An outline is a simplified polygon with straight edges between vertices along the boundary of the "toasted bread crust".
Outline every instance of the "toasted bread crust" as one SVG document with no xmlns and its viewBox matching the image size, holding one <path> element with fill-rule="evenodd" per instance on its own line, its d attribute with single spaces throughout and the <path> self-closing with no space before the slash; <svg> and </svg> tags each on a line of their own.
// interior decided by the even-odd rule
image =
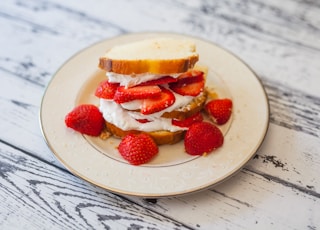
<svg viewBox="0 0 320 230">
<path fill-rule="evenodd" d="M 194 55 L 185 59 L 181 59 L 171 60 L 172 59 L 164 60 L 115 60 L 105 57 L 101 57 L 99 61 L 99 67 L 104 70 L 108 72 L 112 72 L 120 74 L 129 75 L 145 73 L 161 74 L 165 74 L 180 73 L 185 72 L 194 67 L 195 64 L 199 59 L 198 55 Z"/>
<path fill-rule="evenodd" d="M 150 135 L 153 138 L 157 145 L 172 144 L 176 143 L 183 139 L 184 137 L 185 131 L 179 131 L 173 132 L 162 130 L 160 131 L 146 132 L 135 130 L 123 130 L 120 128 L 108 122 L 105 122 L 107 131 L 111 133 L 116 137 L 121 138 L 125 136 L 130 133 L 136 133 L 134 134 L 142 133 L 146 133 Z"/>
<path fill-rule="evenodd" d="M 176 119 L 181 120 L 185 119 L 202 110 L 207 98 L 207 92 L 205 89 L 201 94 L 194 98 L 189 104 L 182 107 L 178 110 L 175 110 L 171 112 L 166 112 L 160 117 L 168 118 L 172 118 Z"/>
</svg>

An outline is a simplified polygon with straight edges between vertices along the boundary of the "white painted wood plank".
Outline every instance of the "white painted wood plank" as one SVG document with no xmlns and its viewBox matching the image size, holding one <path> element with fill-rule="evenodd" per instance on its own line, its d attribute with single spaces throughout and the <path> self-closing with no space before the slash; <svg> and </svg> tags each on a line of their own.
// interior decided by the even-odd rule
<svg viewBox="0 0 320 230">
<path fill-rule="evenodd" d="M 303 229 L 318 229 L 320 226 L 320 202 L 319 198 L 305 193 L 281 183 L 273 183 L 268 179 L 246 170 L 244 170 L 226 182 L 210 190 L 189 196 L 174 198 L 168 198 L 160 199 L 156 204 L 147 206 L 155 210 L 161 210 L 165 215 L 174 216 L 176 220 L 182 220 L 187 224 L 195 228 L 204 229 Z M 133 200 L 139 202 L 138 198 Z"/>
<path fill-rule="evenodd" d="M 29 156 L 7 145 L 0 143 L 0 209 L 1 213 L 0 218 L 0 225 L 1 229 L 38 229 L 138 229 L 142 228 L 149 229 L 190 229 L 178 222 L 148 210 L 127 200 L 86 183 L 68 173 L 35 158 Z"/>
<path fill-rule="evenodd" d="M 319 151 L 320 147 L 319 137 L 310 137 L 310 135 L 300 133 L 275 125 L 271 124 L 269 133 L 266 137 L 265 141 L 259 150 L 255 158 L 248 163 L 245 168 L 252 170 L 258 174 L 266 176 L 276 177 L 278 180 L 285 181 L 289 184 L 293 184 L 302 189 L 304 188 L 307 193 L 315 194 L 320 199 L 320 182 L 319 178 L 320 172 L 320 155 Z"/>
</svg>

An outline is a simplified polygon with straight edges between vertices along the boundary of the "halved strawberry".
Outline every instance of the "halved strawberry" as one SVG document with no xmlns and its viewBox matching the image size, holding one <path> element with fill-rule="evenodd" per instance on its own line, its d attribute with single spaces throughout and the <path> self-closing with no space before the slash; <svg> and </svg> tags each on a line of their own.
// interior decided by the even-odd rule
<svg viewBox="0 0 320 230">
<path fill-rule="evenodd" d="M 127 88 L 124 86 L 119 86 L 116 91 L 113 100 L 117 103 L 122 103 L 138 99 L 144 99 L 152 97 L 158 96 L 161 94 L 161 90 L 159 86 L 137 86 L 129 88 Z"/>
<path fill-rule="evenodd" d="M 116 91 L 119 86 L 119 83 L 111 83 L 107 81 L 109 80 L 105 80 L 100 83 L 96 89 L 95 93 L 95 97 L 96 96 L 100 98 L 109 99 L 113 99 L 114 96 Z"/>
<path fill-rule="evenodd" d="M 150 161 L 158 152 L 158 147 L 152 138 L 148 135 L 144 133 L 139 133 L 141 134 L 129 134 L 124 137 L 121 141 L 118 147 L 121 156 L 131 164 L 134 165 L 138 165 L 146 163 Z"/>
<path fill-rule="evenodd" d="M 141 107 L 141 113 L 147 115 L 145 114 L 150 114 L 161 111 L 162 110 L 169 107 L 170 106 L 175 103 L 175 97 L 173 93 L 170 90 L 163 87 L 161 87 L 161 93 L 159 96 L 151 98 L 145 99 L 143 101 Z"/>
<path fill-rule="evenodd" d="M 222 99 L 215 99 L 210 101 L 205 105 L 205 109 L 212 119 L 216 124 L 221 125 L 225 124 L 230 118 L 232 111 L 232 102 L 230 99 L 226 98 Z"/>
<path fill-rule="evenodd" d="M 191 70 L 190 70 L 181 74 L 182 75 L 179 75 L 178 79 L 186 78 L 195 77 L 200 76 L 198 75 L 202 75 L 205 73 L 199 70 L 193 69 Z"/>
<path fill-rule="evenodd" d="M 201 71 L 195 70 L 191 70 L 180 75 L 178 78 L 177 82 L 169 83 L 169 85 L 170 89 L 179 94 L 184 96 L 188 95 L 189 96 L 196 96 L 201 92 L 203 91 L 205 81 L 204 80 L 204 73 Z"/>
<path fill-rule="evenodd" d="M 203 80 L 196 82 L 188 84 L 182 84 L 182 85 L 174 83 L 170 84 L 170 89 L 179 94 L 185 96 L 196 96 L 200 94 L 204 89 L 204 84 L 205 86 L 204 78 Z"/>
<path fill-rule="evenodd" d="M 202 71 L 196 70 L 192 70 L 187 72 L 186 72 L 180 75 L 177 80 L 176 86 L 178 86 L 180 87 L 186 84 L 189 84 L 201 81 L 205 80 L 204 79 L 204 73 Z"/>
<path fill-rule="evenodd" d="M 201 113 L 202 112 L 197 112 L 199 113 L 196 113 L 189 117 L 183 120 L 172 119 L 172 125 L 178 126 L 181 127 L 188 127 L 192 125 L 192 124 L 196 122 L 200 122 L 203 121 L 203 117 Z"/>
<path fill-rule="evenodd" d="M 93 105 L 89 104 L 83 104 L 76 107 L 70 112 L 66 115 L 65 119 L 65 123 L 67 127 L 71 128 L 83 134 L 85 134 L 93 136 L 98 136 L 101 132 L 104 127 L 104 119 L 101 113 L 97 107 Z"/>
<path fill-rule="evenodd" d="M 144 82 L 139 84 L 138 86 L 154 85 L 161 85 L 170 83 L 178 81 L 177 80 L 177 79 L 170 76 L 164 76 L 164 77 L 157 79 Z"/>
</svg>

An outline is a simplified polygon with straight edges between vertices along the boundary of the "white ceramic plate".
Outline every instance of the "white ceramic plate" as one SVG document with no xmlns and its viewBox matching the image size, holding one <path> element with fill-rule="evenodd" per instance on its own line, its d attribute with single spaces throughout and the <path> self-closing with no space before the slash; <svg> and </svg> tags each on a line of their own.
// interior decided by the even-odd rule
<svg viewBox="0 0 320 230">
<path fill-rule="evenodd" d="M 269 120 L 269 108 L 266 94 L 259 80 L 250 68 L 231 53 L 207 41 L 182 35 L 163 33 L 140 33 L 138 34 L 129 34 L 99 42 L 79 52 L 69 60 L 58 70 L 48 86 L 43 97 L 40 114 L 41 127 L 45 139 L 54 154 L 69 171 L 91 183 L 116 193 L 145 197 L 159 197 L 183 195 L 209 188 L 225 180 L 238 171 L 251 159 L 262 142 L 267 131 Z M 119 155 L 116 150 L 119 140 L 112 138 L 105 141 L 79 134 L 67 128 L 64 123 L 64 117 L 75 105 L 83 103 L 92 103 L 98 105 L 99 101 L 93 94 L 98 83 L 105 77 L 103 72 L 98 69 L 98 60 L 107 50 L 115 45 L 143 39 L 161 36 L 192 39 L 196 44 L 200 57 L 199 64 L 209 67 L 206 86 L 214 89 L 220 97 L 230 97 L 233 101 L 233 112 L 232 119 L 225 125 L 220 127 L 225 135 L 225 141 L 223 146 L 205 157 L 191 157 L 184 152 L 183 141 L 174 145 L 161 146 L 158 156 L 151 162 L 142 166 L 133 166 L 125 162 Z"/>
</svg>

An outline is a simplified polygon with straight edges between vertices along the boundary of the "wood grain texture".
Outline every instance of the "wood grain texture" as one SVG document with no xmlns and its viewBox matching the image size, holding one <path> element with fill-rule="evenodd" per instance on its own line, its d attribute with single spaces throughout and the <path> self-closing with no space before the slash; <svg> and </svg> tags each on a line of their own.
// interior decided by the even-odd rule
<svg viewBox="0 0 320 230">
<path fill-rule="evenodd" d="M 182 219 L 195 228 L 204 229 L 268 229 L 272 228 L 281 229 L 317 229 L 319 225 L 318 220 L 320 216 L 319 205 L 319 199 L 293 188 L 280 183 L 270 183 L 269 179 L 251 172 L 248 170 L 244 170 L 225 183 L 221 184 L 210 190 L 190 196 L 175 198 L 160 199 L 156 204 L 147 206 L 155 210 L 162 210 L 167 215 L 175 215 L 176 220 Z M 286 202 L 289 200 L 293 201 L 298 196 L 304 197 L 293 202 Z M 241 215 L 241 220 L 237 217 Z M 196 208 L 200 205 L 201 209 Z M 188 215 L 188 219 L 184 218 Z M 289 218 L 294 216 L 297 218 Z"/>
<path fill-rule="evenodd" d="M 110 229 L 137 229 L 141 228 L 160 229 L 190 229 L 180 223 L 153 212 L 118 196 L 88 184 L 73 176 L 64 170 L 51 166 L 40 160 L 31 157 L 3 143 L 0 143 L 0 178 L 1 182 L 0 189 L 0 194 L 1 205 L 6 204 L 6 209 L 1 208 L 0 225 L 2 229 L 19 229 L 22 225 L 24 229 L 47 229 L 49 222 L 51 226 L 50 229 L 95 229 L 99 228 Z"/>
<path fill-rule="evenodd" d="M 268 99 L 269 97 L 270 108 L 272 109 L 270 118 L 271 122 L 276 124 L 296 131 L 305 133 L 320 138 L 320 97 L 313 96 L 305 92 L 288 87 L 275 82 L 271 82 L 266 80 L 263 83 L 267 91 Z"/>
<path fill-rule="evenodd" d="M 7 204 L 7 209 L 2 214 L 1 226 L 13 228 L 18 227 L 14 221 L 17 217 L 24 223 L 27 229 L 41 229 L 45 226 L 43 222 L 49 222 L 54 224 L 54 230 L 63 227 L 70 229 L 86 229 L 103 227 L 117 228 L 138 226 L 151 227 L 158 229 L 174 228 L 183 229 L 211 229 L 213 221 L 220 227 L 237 228 L 271 227 L 276 223 L 283 229 L 291 229 L 296 227 L 303 228 L 310 226 L 318 226 L 316 221 L 320 216 L 319 207 L 319 199 L 296 188 L 280 183 L 270 183 L 270 178 L 258 175 L 248 170 L 244 170 L 229 181 L 210 190 L 186 197 L 160 199 L 156 204 L 147 203 L 140 199 L 128 197 L 134 203 L 83 182 L 62 170 L 46 164 L 2 143 L 0 148 L 1 158 L 0 164 L 1 170 L 1 204 Z M 300 218 L 288 223 L 287 218 L 288 212 L 286 206 L 288 200 L 296 199 L 297 195 L 301 198 L 290 205 L 292 209 L 290 215 L 303 215 L 310 218 Z M 241 217 L 246 219 L 242 223 L 237 222 L 237 213 L 247 213 Z M 28 218 L 36 218 L 32 223 L 27 222 Z M 260 206 L 261 203 L 270 202 L 267 206 Z M 216 212 L 226 215 L 224 216 L 215 216 Z M 175 221 L 165 218 L 169 216 L 173 217 Z M 138 204 L 148 209 L 142 209 Z M 279 206 L 282 202 L 284 207 Z M 14 206 L 9 205 L 14 202 Z"/>
<path fill-rule="evenodd" d="M 48 0 L 32 1 L 6 0 L 1 2 L 0 13 L 0 109 L 0 181 L 0 229 L 16 229 L 23 225 L 25 229 L 222 229 L 320 229 L 320 183 L 319 179 L 320 169 L 320 117 L 319 113 L 320 57 L 320 4 L 316 1 L 275 0 L 269 1 L 256 0 L 240 1 L 208 1 L 204 0 L 194 1 L 169 0 L 159 1 L 94 1 L 88 0 L 76 1 Z M 118 196 L 91 185 L 73 176 L 55 159 L 42 138 L 38 115 L 43 93 L 55 72 L 66 60 L 80 50 L 98 41 L 126 33 L 144 31 L 160 31 L 180 33 L 200 37 L 213 42 L 233 52 L 251 66 L 262 81 L 270 102 L 270 126 L 265 140 L 254 158 L 234 177 L 215 188 L 189 196 L 148 201 L 139 198 Z"/>
</svg>

